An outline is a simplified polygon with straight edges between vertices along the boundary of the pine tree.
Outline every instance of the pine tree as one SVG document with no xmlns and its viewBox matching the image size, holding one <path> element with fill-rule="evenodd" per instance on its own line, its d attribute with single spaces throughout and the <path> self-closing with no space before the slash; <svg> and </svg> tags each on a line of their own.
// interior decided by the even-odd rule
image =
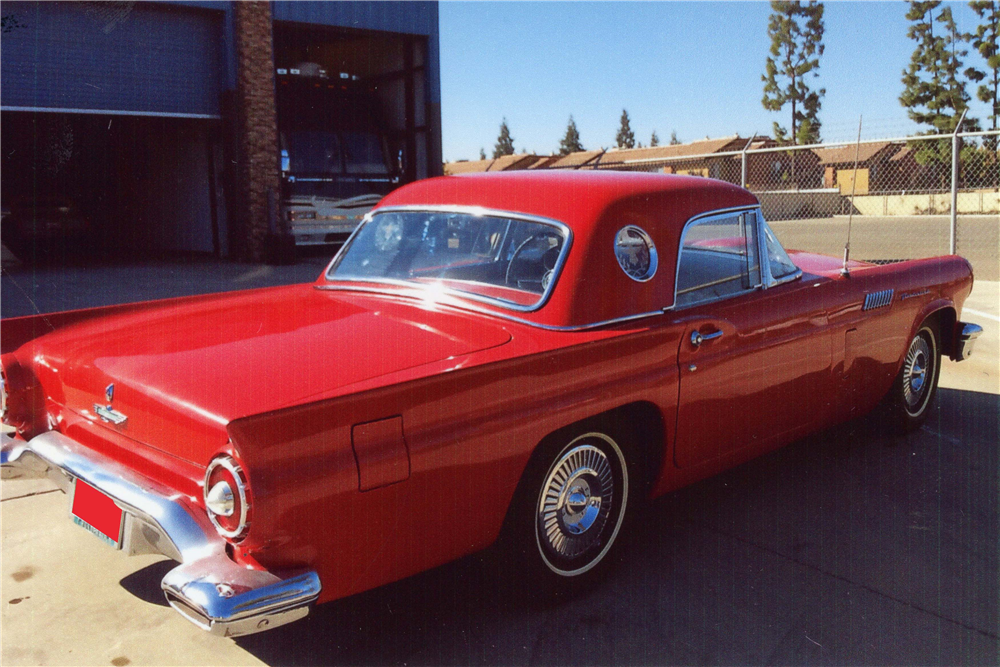
<svg viewBox="0 0 1000 667">
<path fill-rule="evenodd" d="M 488 158 L 487 157 L 483 148 L 481 148 L 479 154 L 479 160 L 485 160 Z"/>
<path fill-rule="evenodd" d="M 502 157 L 506 155 L 513 155 L 515 151 L 512 137 L 508 126 L 506 122 L 506 118 L 503 118 L 500 128 L 497 142 L 494 148 L 493 155 L 494 159 Z"/>
<path fill-rule="evenodd" d="M 772 11 L 768 25 L 768 35 L 771 39 L 770 54 L 766 60 L 762 104 L 768 111 L 779 111 L 787 104 L 791 103 L 791 125 L 788 131 L 777 122 L 773 124 L 775 140 L 797 144 L 819 143 L 821 124 L 818 117 L 825 89 L 812 90 L 807 81 L 807 75 L 818 76 L 819 60 L 824 51 L 824 5 L 814 0 L 805 3 L 795 1 L 771 0 Z"/>
<path fill-rule="evenodd" d="M 906 17 L 912 23 L 906 34 L 918 44 L 911 57 L 910 65 L 903 71 L 902 82 L 905 87 L 899 98 L 909 117 L 919 124 L 930 126 L 928 134 L 945 134 L 953 132 L 960 116 L 968 108 L 969 96 L 965 88 L 965 81 L 960 78 L 962 59 L 968 52 L 960 47 L 964 36 L 958 30 L 952 15 L 951 7 L 946 5 L 935 14 L 941 5 L 941 0 L 911 1 Z M 951 161 L 951 149 L 949 141 L 931 142 L 914 142 L 915 158 L 920 165 L 935 162 L 947 163 Z M 972 129 L 979 126 L 975 119 L 966 117 L 963 129 Z"/>
<path fill-rule="evenodd" d="M 968 4 L 983 21 L 972 34 L 968 36 L 974 49 L 981 55 L 987 65 L 985 71 L 970 67 L 965 72 L 967 77 L 974 82 L 987 81 L 977 88 L 977 99 L 990 105 L 991 112 L 988 116 L 993 131 L 997 130 L 1000 113 L 1000 49 L 998 49 L 998 33 L 1000 33 L 1000 3 L 994 0 L 974 0 Z M 996 146 L 996 137 L 990 137 L 992 145 Z"/>
<path fill-rule="evenodd" d="M 559 155 L 564 156 L 574 152 L 584 151 L 584 148 L 581 142 L 579 133 L 572 115 L 570 115 L 566 132 L 563 138 L 560 142 L 559 151 Z"/>
<path fill-rule="evenodd" d="M 630 126 L 630 121 L 627 110 L 623 109 L 620 121 L 620 126 L 615 139 L 618 148 L 635 148 L 635 138 Z"/>
<path fill-rule="evenodd" d="M 660 141 L 658 136 L 654 128 L 652 133 L 649 145 L 651 147 L 656 147 L 660 145 Z"/>
<path fill-rule="evenodd" d="M 669 143 L 671 145 L 677 145 L 681 144 L 681 142 L 678 138 L 676 132 L 677 131 L 672 131 Z"/>
</svg>

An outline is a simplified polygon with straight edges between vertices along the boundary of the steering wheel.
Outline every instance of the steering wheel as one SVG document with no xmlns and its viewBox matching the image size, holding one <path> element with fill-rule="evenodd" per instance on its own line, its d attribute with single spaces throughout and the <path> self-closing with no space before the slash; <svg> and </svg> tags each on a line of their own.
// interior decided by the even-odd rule
<svg viewBox="0 0 1000 667">
<path fill-rule="evenodd" d="M 509 261 L 505 274 L 505 285 L 512 285 L 512 270 L 521 253 L 528 248 L 531 243 L 539 239 L 557 237 L 553 232 L 538 232 L 529 236 L 522 242 L 517 247 L 513 252 Z M 550 248 L 543 254 L 542 259 L 543 266 L 547 269 L 542 278 L 538 280 L 531 280 L 525 282 L 537 282 L 541 283 L 544 289 L 547 284 L 546 278 L 551 279 L 551 275 L 559 255 L 559 250 L 558 245 Z M 523 281 L 518 280 L 515 282 L 519 285 Z"/>
</svg>

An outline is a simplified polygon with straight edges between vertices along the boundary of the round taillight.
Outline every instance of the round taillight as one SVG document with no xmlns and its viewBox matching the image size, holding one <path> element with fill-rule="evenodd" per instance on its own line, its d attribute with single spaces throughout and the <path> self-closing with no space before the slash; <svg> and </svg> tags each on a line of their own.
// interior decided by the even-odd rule
<svg viewBox="0 0 1000 667">
<path fill-rule="evenodd" d="M 211 462 L 206 472 L 204 491 L 205 506 L 210 519 L 220 535 L 231 540 L 237 540 L 245 535 L 250 522 L 250 506 L 246 475 L 239 464 L 229 456 L 219 456 Z"/>
</svg>

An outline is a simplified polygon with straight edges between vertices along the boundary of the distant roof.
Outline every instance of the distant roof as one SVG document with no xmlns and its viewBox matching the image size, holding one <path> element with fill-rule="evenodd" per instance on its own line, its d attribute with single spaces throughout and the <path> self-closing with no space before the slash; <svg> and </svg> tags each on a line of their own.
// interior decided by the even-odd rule
<svg viewBox="0 0 1000 667">
<path fill-rule="evenodd" d="M 900 150 L 895 153 L 889 160 L 891 162 L 896 162 L 901 161 L 912 155 L 913 152 L 909 146 L 903 146 Z"/>
<path fill-rule="evenodd" d="M 529 169 L 534 169 L 547 168 L 560 160 L 562 156 L 554 155 L 548 156 L 539 156 L 539 160 L 527 167 Z"/>
<path fill-rule="evenodd" d="M 866 163 L 877 157 L 885 160 L 899 145 L 882 141 L 884 142 L 869 142 L 858 145 L 849 145 L 833 148 L 822 148 L 814 149 L 814 153 L 820 158 L 819 165 L 845 164 L 853 164 L 856 153 L 859 164 Z"/>
<path fill-rule="evenodd" d="M 701 140 L 680 144 L 628 149 L 612 149 L 602 158 L 602 163 L 620 163 L 638 160 L 646 160 L 669 159 L 691 156 L 698 156 L 743 149 L 749 139 L 737 136 Z"/>
<path fill-rule="evenodd" d="M 715 153 L 737 151 L 743 150 L 749 138 L 734 135 L 727 137 L 700 140 L 679 144 L 627 149 L 591 150 L 572 153 L 548 164 L 536 164 L 531 168 L 585 168 L 600 165 L 620 164 L 630 162 L 663 160 L 710 155 Z M 774 145 L 774 140 L 767 138 L 760 138 L 753 141 L 752 148 L 762 148 Z"/>
<path fill-rule="evenodd" d="M 491 171 L 500 171 L 524 169 L 528 168 L 536 162 L 547 158 L 531 154 L 515 154 L 493 159 L 451 162 L 444 165 L 444 174 L 451 175 Z"/>
<path fill-rule="evenodd" d="M 578 151 L 561 157 L 548 166 L 555 169 L 569 167 L 578 167 L 592 163 L 598 157 L 605 152 L 602 148 L 598 150 Z"/>
</svg>

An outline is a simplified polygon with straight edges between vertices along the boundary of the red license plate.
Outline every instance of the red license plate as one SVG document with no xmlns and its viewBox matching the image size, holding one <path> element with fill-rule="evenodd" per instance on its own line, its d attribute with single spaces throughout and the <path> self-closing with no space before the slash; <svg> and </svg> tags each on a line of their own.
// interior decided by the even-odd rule
<svg viewBox="0 0 1000 667">
<path fill-rule="evenodd" d="M 114 502 L 111 498 L 80 479 L 76 479 L 71 511 L 73 522 L 82 527 L 115 548 L 120 548 L 123 526 L 124 513 Z"/>
</svg>

